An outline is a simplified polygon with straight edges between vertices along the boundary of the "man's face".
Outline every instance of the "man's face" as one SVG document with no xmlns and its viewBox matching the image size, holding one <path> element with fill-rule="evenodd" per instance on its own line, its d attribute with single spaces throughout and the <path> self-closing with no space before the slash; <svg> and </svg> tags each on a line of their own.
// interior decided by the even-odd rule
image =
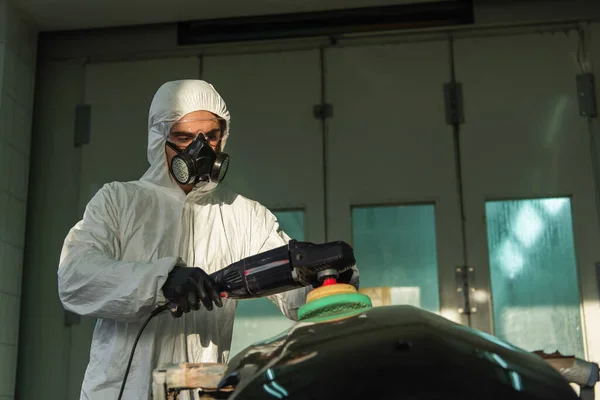
<svg viewBox="0 0 600 400">
<path fill-rule="evenodd" d="M 219 150 L 223 133 L 221 130 L 221 124 L 219 118 L 215 115 L 207 111 L 196 111 L 186 115 L 173 125 L 171 129 L 167 140 L 174 144 L 178 147 L 183 150 L 200 134 L 204 134 L 210 146 L 215 150 Z M 170 166 L 171 160 L 176 153 L 171 147 L 165 145 L 168 165 Z M 195 186 L 191 184 L 189 185 L 179 185 L 187 194 Z"/>
</svg>

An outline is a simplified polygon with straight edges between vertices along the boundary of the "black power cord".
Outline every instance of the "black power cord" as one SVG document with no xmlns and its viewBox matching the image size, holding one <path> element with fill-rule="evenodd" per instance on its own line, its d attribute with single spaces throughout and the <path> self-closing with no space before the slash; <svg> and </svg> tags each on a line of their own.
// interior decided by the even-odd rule
<svg viewBox="0 0 600 400">
<path fill-rule="evenodd" d="M 137 344 L 142 333 L 145 328 L 152 318 L 169 309 L 169 302 L 155 309 L 149 316 L 144 323 L 140 329 L 134 342 L 133 346 L 127 366 L 126 370 L 121 387 L 118 398 L 118 400 L 121 400 L 124 390 L 126 382 L 130 369 L 135 351 Z"/>
</svg>

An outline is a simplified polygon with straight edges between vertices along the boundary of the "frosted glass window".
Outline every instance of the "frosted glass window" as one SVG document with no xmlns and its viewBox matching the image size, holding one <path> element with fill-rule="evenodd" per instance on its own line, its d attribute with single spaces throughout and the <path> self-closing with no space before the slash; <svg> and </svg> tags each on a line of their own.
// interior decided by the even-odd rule
<svg viewBox="0 0 600 400">
<path fill-rule="evenodd" d="M 276 306 L 269 300 L 265 298 L 242 300 L 238 302 L 234 324 L 232 345 L 230 355 L 233 356 L 255 342 L 264 340 L 278 334 L 293 325 L 294 322 L 286 318 Z M 290 211 L 273 211 L 279 222 L 281 228 L 289 236 L 293 239 L 304 241 L 304 211 L 300 210 L 292 210 Z"/>
<path fill-rule="evenodd" d="M 406 205 L 402 206 L 356 207 L 352 210 L 353 245 L 360 274 L 360 288 L 379 287 L 390 287 L 390 304 L 410 304 L 434 312 L 439 312 L 439 297 L 435 218 L 435 209 L 433 205 Z"/>
<path fill-rule="evenodd" d="M 566 355 L 584 356 L 580 311 L 580 298 L 574 247 L 570 202 L 569 198 L 540 199 L 486 202 L 486 211 L 495 335 L 518 347 L 530 351 L 543 350 L 553 352 L 557 350 Z"/>
</svg>

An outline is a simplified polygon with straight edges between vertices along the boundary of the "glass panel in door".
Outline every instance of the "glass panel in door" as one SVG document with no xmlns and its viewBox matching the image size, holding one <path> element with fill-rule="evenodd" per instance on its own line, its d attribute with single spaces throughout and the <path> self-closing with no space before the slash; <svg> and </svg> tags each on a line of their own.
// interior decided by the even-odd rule
<svg viewBox="0 0 600 400">
<path fill-rule="evenodd" d="M 422 308 L 436 313 L 440 311 L 435 218 L 435 205 L 402 205 L 398 206 L 354 207 L 352 211 L 353 243 L 360 275 L 360 290 L 377 287 L 387 288 L 385 295 L 390 304 L 407 304 Z"/>
<path fill-rule="evenodd" d="M 570 198 L 548 198 L 539 199 L 486 202 L 487 233 L 489 246 L 492 301 L 495 335 L 517 346 L 529 351 L 543 350 L 549 352 L 559 351 L 563 354 L 584 357 L 579 287 L 574 246 Z"/>
</svg>

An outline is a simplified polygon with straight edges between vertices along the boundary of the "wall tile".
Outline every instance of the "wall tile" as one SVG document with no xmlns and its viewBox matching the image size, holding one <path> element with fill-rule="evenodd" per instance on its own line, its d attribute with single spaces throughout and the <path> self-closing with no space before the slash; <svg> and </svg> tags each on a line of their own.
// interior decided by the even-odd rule
<svg viewBox="0 0 600 400">
<path fill-rule="evenodd" d="M 9 16 L 6 26 L 6 43 L 13 48 L 13 50 L 17 56 L 28 64 L 32 65 L 32 58 L 35 57 L 35 47 L 37 44 L 37 30 L 34 21 L 18 9 L 9 5 L 7 9 L 7 12 Z"/>
<path fill-rule="evenodd" d="M 9 187 L 10 183 L 11 171 L 11 159 L 10 150 L 11 146 L 2 139 L 0 139 L 0 191 L 8 192 Z"/>
<path fill-rule="evenodd" d="M 7 228 L 6 226 L 7 232 L 5 232 L 7 242 L 20 248 L 24 248 L 24 239 L 26 216 L 26 203 L 8 194 L 6 212 L 8 215 Z"/>
<path fill-rule="evenodd" d="M 17 39 L 17 43 L 7 43 L 19 60 L 23 62 L 27 67 L 31 68 L 35 67 L 37 40 L 37 31 L 30 28 L 31 23 L 26 25 L 21 25 L 21 31 Z"/>
<path fill-rule="evenodd" d="M 17 247 L 5 242 L 0 242 L 0 291 L 9 294 L 17 296 L 21 294 L 22 271 L 23 253 L 23 249 Z"/>
<path fill-rule="evenodd" d="M 18 296 L 21 296 L 21 291 L 23 270 L 24 250 L 25 249 L 12 246 L 9 246 L 7 255 L 9 254 L 14 270 L 14 272 L 11 276 L 15 281 L 13 285 L 9 289 L 6 293 L 12 293 Z"/>
<path fill-rule="evenodd" d="M 29 159 L 27 155 L 16 149 L 11 146 L 9 150 L 10 166 L 10 170 L 9 193 L 18 199 L 26 201 L 27 197 L 28 178 L 29 170 Z"/>
<path fill-rule="evenodd" d="M 4 43 L 0 43 L 0 93 L 2 93 L 3 83 L 4 74 L 5 54 L 5 45 Z M 0 109 L 2 106 L 2 96 L 0 96 Z M 0 25 L 1 27 L 1 23 L 0 21 Z"/>
<path fill-rule="evenodd" d="M 9 226 L 8 228 L 9 222 L 9 216 L 8 201 L 9 195 L 5 190 L 0 190 L 0 241 L 7 241 Z"/>
<path fill-rule="evenodd" d="M 16 346 L 7 343 L 17 344 L 18 339 L 23 253 L 26 219 L 26 202 L 27 194 L 34 88 L 38 32 L 32 21 L 9 1 L 0 0 L 0 400 L 14 400 L 14 391 L 17 360 Z"/>
<path fill-rule="evenodd" d="M 14 392 L 14 383 L 16 374 L 15 371 L 16 351 L 16 347 L 11 345 L 0 344 L 0 395 L 11 396 Z"/>
<path fill-rule="evenodd" d="M 9 264 L 7 252 L 7 247 L 8 245 L 4 242 L 0 240 L 0 292 L 7 292 L 6 288 L 8 288 L 10 284 L 9 279 Z"/>
<path fill-rule="evenodd" d="M 19 105 L 29 108 L 28 100 L 29 86 L 28 78 L 30 74 L 30 70 L 28 66 L 20 59 L 16 55 L 16 49 L 10 49 L 15 55 L 14 63 L 15 61 L 15 74 L 13 79 L 15 80 L 14 95 L 15 102 Z"/>
<path fill-rule="evenodd" d="M 18 78 L 20 90 L 19 91 L 21 103 L 24 107 L 24 109 L 28 114 L 32 112 L 33 108 L 33 87 L 35 78 L 33 72 L 35 68 L 28 65 L 24 61 L 19 61 L 20 68 L 18 71 Z"/>
<path fill-rule="evenodd" d="M 14 99 L 16 95 L 17 81 L 17 58 L 10 46 L 5 46 L 4 55 L 4 69 L 3 88 L 3 92 L 7 94 Z"/>
<path fill-rule="evenodd" d="M 21 27 L 23 24 L 23 18 L 21 14 L 17 8 L 16 9 L 10 0 L 6 2 L 6 13 L 7 17 L 6 26 L 6 42 L 10 45 L 16 46 L 18 44 L 18 40 L 21 33 Z"/>
<path fill-rule="evenodd" d="M 20 34 L 18 48 L 19 46 L 20 51 L 19 58 L 30 68 L 34 69 L 35 71 L 37 54 L 38 30 L 32 28 L 32 24 L 29 25 L 21 35 Z"/>
<path fill-rule="evenodd" d="M 10 142 L 9 138 L 13 129 L 14 111 L 14 101 L 6 93 L 2 92 L 0 96 L 2 98 L 0 110 L 0 139 L 4 139 L 5 141 Z"/>
<path fill-rule="evenodd" d="M 32 123 L 31 119 L 32 113 L 31 109 L 28 109 L 27 106 L 18 104 L 13 104 L 14 107 L 13 114 L 12 134 L 9 142 L 15 146 L 19 150 L 26 155 L 30 155 L 30 148 L 32 128 Z"/>
<path fill-rule="evenodd" d="M 10 267 L 8 244 L 3 241 L 0 241 L 0 292 L 9 293 L 7 290 L 12 283 L 9 278 L 10 272 L 11 274 Z"/>
<path fill-rule="evenodd" d="M 17 345 L 18 338 L 19 316 L 19 300 L 16 296 L 3 293 L 0 293 L 0 343 L 13 345 Z"/>
<path fill-rule="evenodd" d="M 6 39 L 6 23 L 7 19 L 6 14 L 7 14 L 6 5 L 6 1 L 4 1 L 0 0 L 0 43 L 5 43 Z"/>
</svg>

